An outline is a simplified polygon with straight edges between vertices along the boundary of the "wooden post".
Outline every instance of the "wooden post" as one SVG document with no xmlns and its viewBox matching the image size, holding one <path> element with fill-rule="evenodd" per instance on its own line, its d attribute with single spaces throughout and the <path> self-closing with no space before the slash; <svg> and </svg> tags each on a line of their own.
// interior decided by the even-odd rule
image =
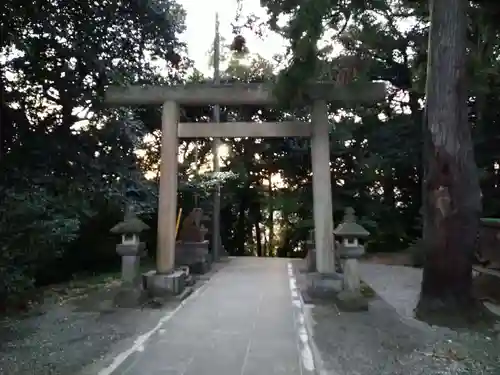
<svg viewBox="0 0 500 375">
<path fill-rule="evenodd" d="M 177 129 L 179 117 L 179 108 L 177 103 L 172 101 L 168 101 L 163 104 L 162 119 L 162 136 L 161 153 L 160 172 L 159 195 L 157 253 L 156 265 L 158 274 L 165 274 L 169 273 L 173 270 L 175 262 L 176 218 L 177 200 L 178 142 Z"/>
<path fill-rule="evenodd" d="M 177 239 L 178 230 L 179 232 L 180 221 L 182 214 L 182 208 L 180 208 L 178 214 L 176 224 L 176 237 Z"/>
<path fill-rule="evenodd" d="M 313 202 L 314 214 L 316 258 L 316 266 L 319 273 L 335 273 L 335 268 L 333 222 L 332 197 L 330 162 L 330 149 L 329 124 L 327 116 L 327 106 L 325 101 L 318 100 L 314 102 L 312 117 L 313 126 L 311 143 L 313 182 Z"/>
</svg>

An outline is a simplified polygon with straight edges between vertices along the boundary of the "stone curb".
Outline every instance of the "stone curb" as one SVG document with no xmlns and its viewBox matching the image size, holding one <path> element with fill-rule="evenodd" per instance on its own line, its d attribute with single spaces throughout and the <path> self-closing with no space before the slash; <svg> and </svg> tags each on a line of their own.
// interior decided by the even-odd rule
<svg viewBox="0 0 500 375">
<path fill-rule="evenodd" d="M 313 357 L 313 360 L 316 368 L 315 371 L 317 375 L 342 375 L 332 370 L 327 371 L 320 351 L 314 339 L 314 327 L 315 323 L 311 313 L 311 308 L 315 305 L 311 304 L 305 304 L 303 298 L 302 294 L 303 290 L 302 291 L 300 287 L 298 282 L 296 288 L 299 290 L 298 297 L 300 301 L 302 314 L 303 314 L 304 318 L 305 327 L 310 340 L 310 345 Z M 291 263 L 294 276 L 298 274 L 298 270 L 296 265 L 293 261 L 289 263 Z"/>
</svg>

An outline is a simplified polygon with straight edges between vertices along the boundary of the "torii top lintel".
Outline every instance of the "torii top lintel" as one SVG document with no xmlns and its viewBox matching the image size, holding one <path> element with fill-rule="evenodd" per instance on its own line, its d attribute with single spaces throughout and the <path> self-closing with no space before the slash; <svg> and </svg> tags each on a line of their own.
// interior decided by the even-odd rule
<svg viewBox="0 0 500 375">
<path fill-rule="evenodd" d="M 276 99 L 273 94 L 273 85 L 256 83 L 234 83 L 221 85 L 207 84 L 165 85 L 154 85 L 144 86 L 136 85 L 123 87 L 113 86 L 109 87 L 105 95 L 105 102 L 111 106 L 130 105 L 162 104 L 167 101 L 174 101 L 181 105 L 208 105 L 212 104 L 229 105 L 271 105 L 276 104 Z M 386 91 L 385 83 L 357 81 L 341 86 L 334 82 L 320 82 L 309 85 L 306 91 L 309 100 L 324 100 L 328 102 L 357 103 L 371 103 L 384 99 Z"/>
</svg>

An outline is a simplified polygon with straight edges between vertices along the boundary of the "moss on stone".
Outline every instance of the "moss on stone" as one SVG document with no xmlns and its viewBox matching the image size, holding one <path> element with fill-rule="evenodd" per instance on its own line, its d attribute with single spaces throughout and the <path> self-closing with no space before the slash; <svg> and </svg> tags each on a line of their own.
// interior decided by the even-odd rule
<svg viewBox="0 0 500 375">
<path fill-rule="evenodd" d="M 361 284 L 360 291 L 362 296 L 366 298 L 373 298 L 376 296 L 376 292 L 368 285 L 366 283 L 362 282 Z"/>
</svg>

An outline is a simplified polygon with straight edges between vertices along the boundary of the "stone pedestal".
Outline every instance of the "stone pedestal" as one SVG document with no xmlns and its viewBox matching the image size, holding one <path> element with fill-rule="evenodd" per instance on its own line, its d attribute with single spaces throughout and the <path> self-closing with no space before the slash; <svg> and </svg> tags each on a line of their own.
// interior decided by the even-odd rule
<svg viewBox="0 0 500 375">
<path fill-rule="evenodd" d="M 146 289 L 149 295 L 155 297 L 165 297 L 178 295 L 184 291 L 186 285 L 187 271 L 180 269 L 182 270 L 175 270 L 169 273 L 164 274 L 160 274 L 153 270 L 143 274 L 142 276 L 143 282 L 143 288 Z"/>
<path fill-rule="evenodd" d="M 176 266 L 188 266 L 191 273 L 203 274 L 209 271 L 211 262 L 209 251 L 209 241 L 206 240 L 202 242 L 180 242 L 176 244 L 175 254 L 176 262 Z"/>
<path fill-rule="evenodd" d="M 347 291 L 354 292 L 359 292 L 361 287 L 361 282 L 359 274 L 359 265 L 357 259 L 346 259 L 344 264 L 344 268 L 343 272 L 344 276 L 343 281 L 343 289 Z"/>
<path fill-rule="evenodd" d="M 140 258 L 145 255 L 145 243 L 141 243 L 137 244 L 117 244 L 116 249 L 117 253 L 122 256 L 122 279 L 123 285 L 133 286 L 140 285 Z"/>
<path fill-rule="evenodd" d="M 126 284 L 130 284 L 135 285 L 139 284 L 140 278 L 140 257 L 136 256 L 123 256 L 122 259 L 122 268 L 121 266 L 123 283 Z"/>
<path fill-rule="evenodd" d="M 140 271 L 140 259 L 145 253 L 145 243 L 130 244 L 117 244 L 116 249 L 117 253 L 122 256 L 122 286 L 114 298 L 114 305 L 120 307 L 134 307 L 140 304 L 143 293 L 141 286 Z"/>
<path fill-rule="evenodd" d="M 368 309 L 368 301 L 361 293 L 361 282 L 359 274 L 358 259 L 346 259 L 344 264 L 342 290 L 338 295 L 339 307 L 348 311 L 362 311 Z"/>
</svg>

